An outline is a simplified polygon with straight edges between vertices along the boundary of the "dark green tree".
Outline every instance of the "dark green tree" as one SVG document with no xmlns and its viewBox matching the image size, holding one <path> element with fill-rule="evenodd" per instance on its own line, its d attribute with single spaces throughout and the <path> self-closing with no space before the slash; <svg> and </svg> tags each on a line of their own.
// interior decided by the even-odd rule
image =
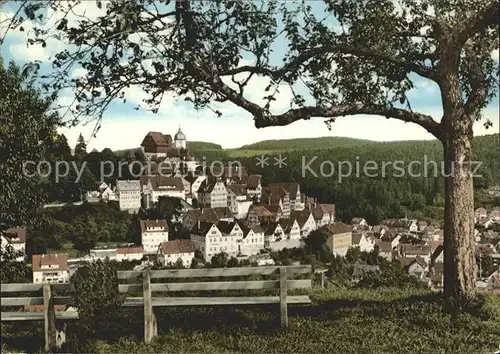
<svg viewBox="0 0 500 354">
<path fill-rule="evenodd" d="M 47 150 L 56 135 L 56 129 L 60 124 L 60 119 L 56 113 L 50 113 L 51 105 L 55 96 L 50 99 L 43 98 L 32 82 L 32 66 L 27 66 L 23 71 L 12 62 L 6 68 L 2 59 L 0 57 L 0 80 L 1 84 L 0 97 L 0 226 L 0 232 L 10 227 L 31 224 L 39 214 L 45 199 L 43 191 L 43 183 L 37 170 L 38 164 L 43 160 Z M 49 172 L 42 168 L 41 172 Z"/>
<path fill-rule="evenodd" d="M 74 149 L 74 155 L 76 159 L 82 160 L 86 157 L 87 153 L 87 144 L 82 134 L 80 132 L 79 138 L 78 136 L 77 142 Z"/>
<path fill-rule="evenodd" d="M 0 251 L 0 283 L 24 283 L 31 282 L 31 274 L 30 270 L 27 266 L 26 262 L 17 260 L 24 256 L 23 252 L 16 251 L 12 246 L 8 245 L 5 247 L 1 246 Z"/>
</svg>

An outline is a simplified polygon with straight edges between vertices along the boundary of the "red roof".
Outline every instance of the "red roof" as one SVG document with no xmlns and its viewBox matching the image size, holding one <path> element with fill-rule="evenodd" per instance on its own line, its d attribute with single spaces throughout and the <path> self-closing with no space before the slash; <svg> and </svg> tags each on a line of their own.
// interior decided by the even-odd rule
<svg viewBox="0 0 500 354">
<path fill-rule="evenodd" d="M 117 248 L 116 251 L 117 254 L 133 254 L 144 253 L 144 251 L 142 247 L 133 247 L 129 248 Z"/>
</svg>

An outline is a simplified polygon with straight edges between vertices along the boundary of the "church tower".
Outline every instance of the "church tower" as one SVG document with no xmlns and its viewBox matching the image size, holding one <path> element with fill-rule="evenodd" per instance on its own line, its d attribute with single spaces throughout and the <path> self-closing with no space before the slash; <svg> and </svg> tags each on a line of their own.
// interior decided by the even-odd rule
<svg viewBox="0 0 500 354">
<path fill-rule="evenodd" d="M 178 131 L 175 135 L 174 137 L 175 143 L 175 147 L 178 149 L 186 149 L 186 137 L 182 131 L 181 132 L 181 128 L 179 125 L 179 129 Z"/>
</svg>

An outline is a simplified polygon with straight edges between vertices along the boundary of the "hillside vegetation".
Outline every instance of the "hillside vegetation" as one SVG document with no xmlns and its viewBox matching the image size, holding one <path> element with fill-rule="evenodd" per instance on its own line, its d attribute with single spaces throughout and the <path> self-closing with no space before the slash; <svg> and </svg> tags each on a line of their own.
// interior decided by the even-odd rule
<svg viewBox="0 0 500 354">
<path fill-rule="evenodd" d="M 188 149 L 193 151 L 206 150 L 218 150 L 223 149 L 221 145 L 209 142 L 197 141 L 187 141 L 187 147 Z"/>
<path fill-rule="evenodd" d="M 278 140 L 266 140 L 247 145 L 245 145 L 233 150 L 258 150 L 262 151 L 279 150 L 283 151 L 292 149 L 296 150 L 311 149 L 317 149 L 337 147 L 351 147 L 359 145 L 364 145 L 377 143 L 373 141 L 343 137 L 319 137 L 315 138 L 302 138 Z"/>
</svg>

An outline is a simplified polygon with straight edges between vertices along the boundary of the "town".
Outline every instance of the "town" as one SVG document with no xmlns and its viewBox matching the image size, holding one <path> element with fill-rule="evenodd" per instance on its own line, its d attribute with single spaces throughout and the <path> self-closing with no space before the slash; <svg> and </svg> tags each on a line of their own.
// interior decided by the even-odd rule
<svg viewBox="0 0 500 354">
<path fill-rule="evenodd" d="M 261 175 L 249 174 L 243 166 L 230 166 L 219 168 L 201 166 L 195 155 L 187 149 L 186 136 L 180 128 L 174 137 L 157 132 L 149 132 L 142 141 L 141 148 L 148 162 L 138 180 L 118 180 L 115 187 L 100 181 L 95 191 L 87 193 L 86 203 L 103 203 L 130 214 L 153 209 L 159 203 L 171 203 L 178 209 L 173 221 L 162 218 L 140 220 L 140 243 L 120 245 L 109 243 L 93 248 L 83 257 L 72 258 L 66 253 L 33 254 L 31 260 L 23 257 L 26 241 L 30 236 L 22 225 L 2 233 L 2 245 L 4 249 L 10 246 L 19 253 L 16 260 L 31 262 L 33 283 L 67 283 L 79 266 L 97 259 L 136 262 L 135 270 L 150 266 L 161 268 L 190 268 L 203 267 L 221 259 L 232 260 L 234 264 L 260 266 L 277 264 L 271 255 L 287 250 L 308 248 L 315 253 L 325 247 L 332 257 L 345 257 L 351 248 L 361 252 L 373 253 L 389 262 L 398 263 L 409 274 L 436 290 L 442 289 L 444 268 L 443 231 L 439 223 L 405 218 L 384 220 L 378 225 L 369 225 L 361 214 L 346 223 L 336 220 L 336 208 L 334 204 L 323 204 L 301 192 L 301 186 L 295 182 L 272 183 L 263 187 Z M 485 291 L 498 291 L 500 287 L 500 234 L 493 229 L 500 224 L 500 207 L 489 210 L 480 207 L 475 212 L 476 233 L 475 237 L 478 268 L 478 288 Z M 378 271 L 378 265 L 354 264 L 360 270 Z M 186 232 L 180 237 L 173 227 L 175 221 Z"/>
</svg>

